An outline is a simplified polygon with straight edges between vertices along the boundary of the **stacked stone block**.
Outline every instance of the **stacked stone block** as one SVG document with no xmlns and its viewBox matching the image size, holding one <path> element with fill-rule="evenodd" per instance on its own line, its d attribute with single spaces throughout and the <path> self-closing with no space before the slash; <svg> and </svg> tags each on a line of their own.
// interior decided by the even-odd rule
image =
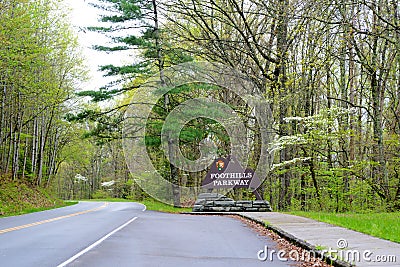
<svg viewBox="0 0 400 267">
<path fill-rule="evenodd" d="M 194 212 L 268 212 L 272 211 L 272 210 L 268 201 L 258 200 L 253 201 L 251 200 L 246 200 L 236 201 L 223 195 L 214 193 L 204 193 L 199 195 L 197 201 L 196 201 L 192 210 Z"/>
</svg>

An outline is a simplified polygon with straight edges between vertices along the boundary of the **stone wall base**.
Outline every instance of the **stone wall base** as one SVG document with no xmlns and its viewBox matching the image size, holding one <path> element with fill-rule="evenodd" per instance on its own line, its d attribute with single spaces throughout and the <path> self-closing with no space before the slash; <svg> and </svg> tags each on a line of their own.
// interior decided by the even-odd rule
<svg viewBox="0 0 400 267">
<path fill-rule="evenodd" d="M 245 200 L 235 201 L 220 194 L 210 193 L 204 193 L 199 195 L 197 200 L 194 205 L 192 211 L 195 212 L 231 212 L 268 212 L 272 211 L 272 210 L 268 201 L 258 200 Z"/>
</svg>

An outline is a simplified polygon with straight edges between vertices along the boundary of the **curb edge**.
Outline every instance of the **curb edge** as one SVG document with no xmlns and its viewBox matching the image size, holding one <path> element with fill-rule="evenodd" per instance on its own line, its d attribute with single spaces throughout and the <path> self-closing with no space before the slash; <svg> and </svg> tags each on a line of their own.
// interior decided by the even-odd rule
<svg viewBox="0 0 400 267">
<path fill-rule="evenodd" d="M 280 236 L 288 240 L 294 244 L 304 249 L 314 252 L 316 256 L 320 257 L 326 262 L 336 267 L 354 267 L 355 265 L 326 255 L 321 253 L 321 251 L 317 250 L 315 246 L 303 240 L 298 238 L 276 226 L 270 225 L 261 220 L 243 214 L 230 212 L 183 212 L 180 214 L 193 215 L 234 215 L 239 216 L 243 218 L 248 219 L 276 233 Z"/>
</svg>

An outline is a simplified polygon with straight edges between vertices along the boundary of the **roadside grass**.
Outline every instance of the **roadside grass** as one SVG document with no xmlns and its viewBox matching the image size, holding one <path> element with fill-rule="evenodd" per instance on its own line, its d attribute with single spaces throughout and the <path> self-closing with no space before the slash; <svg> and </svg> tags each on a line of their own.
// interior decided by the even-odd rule
<svg viewBox="0 0 400 267">
<path fill-rule="evenodd" d="M 30 184 L 19 181 L 13 181 L 5 177 L 0 177 L 0 217 L 12 216 L 52 209 L 74 204 L 70 202 L 67 203 L 53 196 L 46 190 L 42 188 L 34 186 Z"/>
<path fill-rule="evenodd" d="M 290 212 L 289 214 L 305 217 L 350 229 L 370 235 L 380 238 L 400 243 L 400 212 L 386 213 L 336 213 L 314 212 L 305 212 L 297 211 L 295 212 Z"/>
<path fill-rule="evenodd" d="M 100 202 L 135 202 L 135 201 L 127 199 L 119 198 L 101 198 L 97 199 L 82 199 L 78 201 L 83 201 Z"/>
<path fill-rule="evenodd" d="M 144 199 L 146 200 L 138 201 L 143 204 L 147 207 L 147 210 L 151 210 L 165 212 L 171 213 L 190 212 L 192 211 L 192 208 L 186 208 L 188 207 L 183 208 L 179 208 L 171 206 L 161 202 L 157 201 L 153 199 Z"/>
<path fill-rule="evenodd" d="M 47 207 L 28 208 L 20 210 L 16 212 L 9 212 L 4 215 L 0 215 L 0 218 L 14 216 L 37 212 L 54 209 L 69 206 L 74 205 L 78 203 L 77 201 L 65 201 L 63 202 L 59 202 L 53 206 Z"/>
<path fill-rule="evenodd" d="M 128 199 L 114 198 L 104 198 L 100 199 L 94 199 L 86 200 L 84 201 L 114 202 L 135 202 L 140 203 L 145 205 L 147 210 L 150 210 L 164 212 L 173 213 L 188 212 L 192 211 L 192 208 L 179 208 L 171 206 L 153 199 L 148 198 L 143 200 L 136 200 L 138 201 Z"/>
</svg>

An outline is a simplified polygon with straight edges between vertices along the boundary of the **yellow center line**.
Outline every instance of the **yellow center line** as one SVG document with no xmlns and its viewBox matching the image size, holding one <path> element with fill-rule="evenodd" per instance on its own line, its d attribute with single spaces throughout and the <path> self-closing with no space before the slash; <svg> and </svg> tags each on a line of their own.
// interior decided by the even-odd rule
<svg viewBox="0 0 400 267">
<path fill-rule="evenodd" d="M 0 230 L 0 234 L 1 234 L 18 230 L 47 223 L 55 221 L 80 215 L 96 211 L 106 207 L 110 203 L 106 202 L 103 205 L 96 208 L 91 209 L 75 213 L 57 217 L 50 219 L 45 220 L 32 223 L 18 226 Z"/>
</svg>

